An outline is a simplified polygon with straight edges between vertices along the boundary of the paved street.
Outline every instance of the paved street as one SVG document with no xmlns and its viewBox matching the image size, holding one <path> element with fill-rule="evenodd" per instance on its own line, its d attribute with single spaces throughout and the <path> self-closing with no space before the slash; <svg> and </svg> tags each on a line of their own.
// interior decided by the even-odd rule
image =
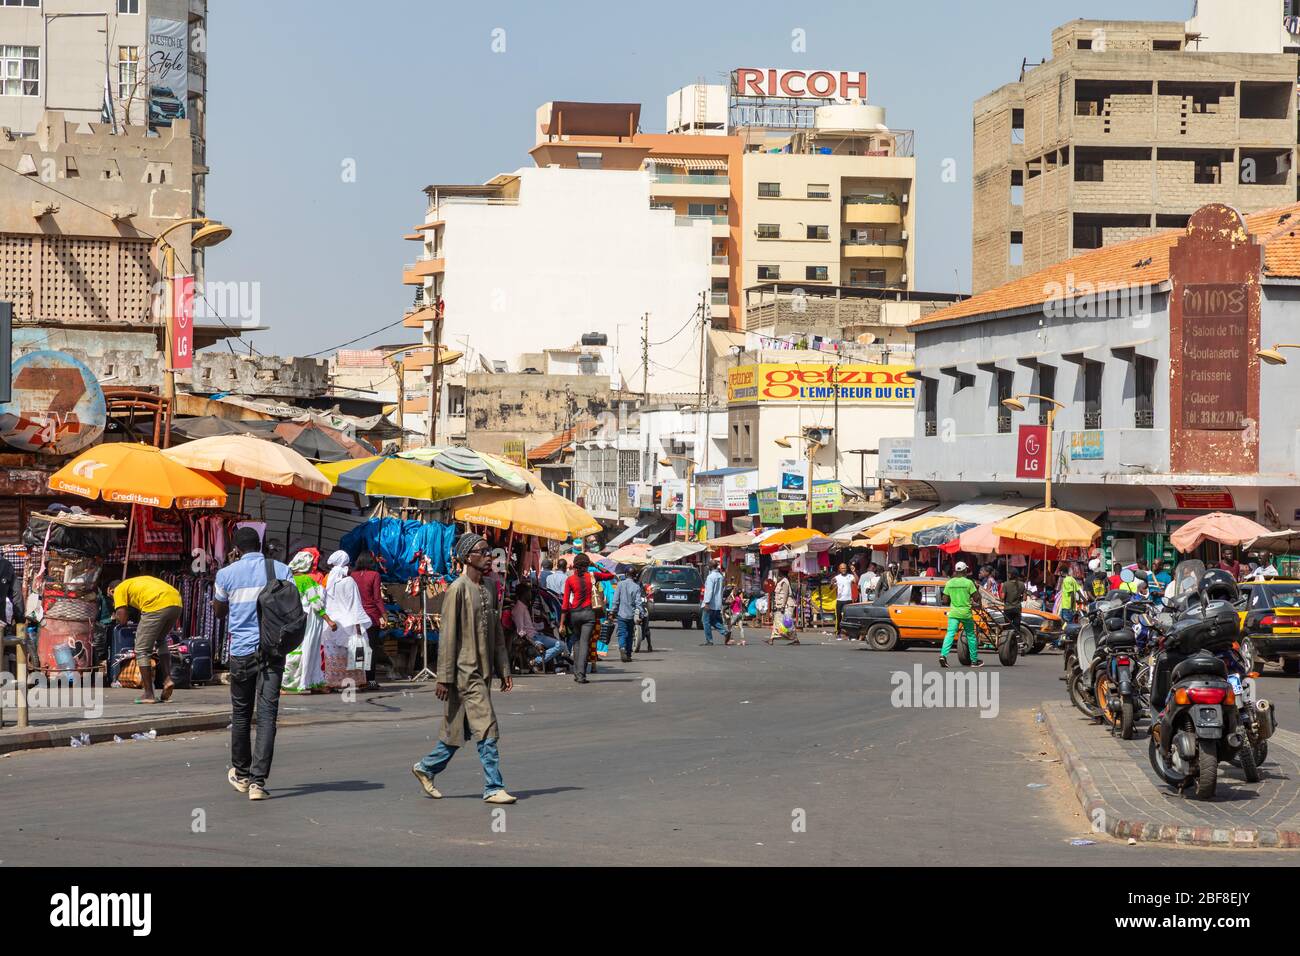
<svg viewBox="0 0 1300 956">
<path fill-rule="evenodd" d="M 427 688 L 360 697 L 350 721 L 331 708 L 310 724 L 296 708 L 280 731 L 270 802 L 253 805 L 224 783 L 229 739 L 221 732 L 16 754 L 0 759 L 0 800 L 6 808 L 0 861 L 10 864 L 107 865 L 144 862 L 142 844 L 170 864 L 394 864 L 513 862 L 527 864 L 1112 864 L 1286 864 L 1297 859 L 1283 851 L 1226 851 L 1128 846 L 1101 835 L 1095 846 L 1071 847 L 1071 838 L 1091 836 L 1041 725 L 1033 720 L 1036 702 L 1061 696 L 1059 656 L 1029 657 L 1010 670 L 991 665 L 983 673 L 998 680 L 1000 713 L 983 719 L 976 709 L 911 709 L 890 706 L 891 671 L 933 666 L 933 650 L 881 654 L 833 640 L 794 647 L 701 647 L 699 630 L 658 629 L 655 652 L 630 665 L 606 664 L 585 688 L 565 677 L 523 678 L 511 695 L 497 695 L 506 783 L 521 801 L 504 812 L 505 832 L 493 832 L 493 812 L 479 801 L 481 778 L 475 754 L 462 751 L 438 782 L 447 798 L 437 803 L 422 796 L 408 768 L 433 742 L 437 702 Z M 1284 726 L 1297 727 L 1295 680 L 1269 678 L 1265 692 L 1281 700 Z M 655 702 L 643 702 L 643 679 L 652 677 Z M 807 823 L 803 833 L 792 829 L 799 809 Z"/>
</svg>

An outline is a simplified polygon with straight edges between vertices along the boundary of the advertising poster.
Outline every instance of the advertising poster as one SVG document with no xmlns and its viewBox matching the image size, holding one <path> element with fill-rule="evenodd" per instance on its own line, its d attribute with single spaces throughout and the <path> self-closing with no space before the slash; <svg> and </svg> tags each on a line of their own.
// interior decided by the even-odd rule
<svg viewBox="0 0 1300 956">
<path fill-rule="evenodd" d="M 148 40 L 147 80 L 149 88 L 149 129 L 171 126 L 174 120 L 185 119 L 188 88 L 188 36 L 186 23 L 170 19 L 149 17 Z"/>
<path fill-rule="evenodd" d="M 804 459 L 783 459 L 780 463 L 780 470 L 778 492 L 778 499 L 782 501 L 794 501 L 801 502 L 806 501 L 807 495 L 806 479 L 807 463 Z"/>
<path fill-rule="evenodd" d="M 193 368 L 194 331 L 193 326 L 194 276 L 180 276 L 172 280 L 173 299 L 171 312 L 172 332 L 172 341 L 171 368 L 175 370 L 184 370 Z"/>
</svg>

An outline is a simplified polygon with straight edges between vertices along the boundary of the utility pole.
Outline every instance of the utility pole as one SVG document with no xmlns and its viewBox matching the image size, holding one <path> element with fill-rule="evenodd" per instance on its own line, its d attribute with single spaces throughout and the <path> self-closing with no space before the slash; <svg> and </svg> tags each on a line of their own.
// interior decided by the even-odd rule
<svg viewBox="0 0 1300 956">
<path fill-rule="evenodd" d="M 701 317 L 700 334 L 699 375 L 697 395 L 697 408 L 703 409 L 705 366 L 705 344 L 706 334 L 709 324 L 710 303 L 709 298 L 710 293 L 706 290 L 701 292 L 700 319 Z"/>
<path fill-rule="evenodd" d="M 648 394 L 649 343 L 648 334 L 649 314 L 647 311 L 643 316 L 642 359 L 643 383 L 643 408 L 648 406 Z"/>
<path fill-rule="evenodd" d="M 839 392 L 838 373 L 839 356 L 837 355 L 834 363 L 831 367 L 831 380 L 833 391 L 834 410 L 833 417 L 833 476 L 835 480 L 839 481 L 839 458 L 838 443 L 839 429 L 838 425 L 839 403 Z"/>
<path fill-rule="evenodd" d="M 440 409 L 440 386 L 441 340 L 443 321 L 440 308 L 435 305 L 434 324 L 434 337 L 428 406 L 428 442 L 430 446 L 436 445 L 437 435 L 437 419 Z M 399 374 L 399 392 L 404 398 L 405 390 L 404 376 Z"/>
</svg>

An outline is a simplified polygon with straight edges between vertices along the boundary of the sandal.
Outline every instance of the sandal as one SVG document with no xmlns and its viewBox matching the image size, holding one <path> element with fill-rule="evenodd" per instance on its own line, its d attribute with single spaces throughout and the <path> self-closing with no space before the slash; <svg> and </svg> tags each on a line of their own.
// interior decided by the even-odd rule
<svg viewBox="0 0 1300 956">
<path fill-rule="evenodd" d="M 142 704 L 147 705 L 158 704 L 160 700 L 150 697 L 152 698 L 138 698 L 134 700 L 134 704 Z"/>
<path fill-rule="evenodd" d="M 166 702 L 170 700 L 175 689 L 175 685 L 167 685 L 162 690 L 160 698 L 161 702 Z"/>
</svg>

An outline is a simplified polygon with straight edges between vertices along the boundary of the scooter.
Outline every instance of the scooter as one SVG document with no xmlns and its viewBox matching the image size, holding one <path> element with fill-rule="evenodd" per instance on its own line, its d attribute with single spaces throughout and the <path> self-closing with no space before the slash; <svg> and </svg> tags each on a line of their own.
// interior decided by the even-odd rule
<svg viewBox="0 0 1300 956">
<path fill-rule="evenodd" d="M 1237 586 L 1229 579 L 1225 584 L 1211 572 L 1202 575 L 1196 593 L 1181 592 L 1174 600 L 1182 609 L 1169 633 L 1160 639 L 1152 701 L 1161 700 L 1161 711 L 1154 717 L 1148 750 L 1151 766 L 1166 783 L 1181 790 L 1191 788 L 1198 799 L 1211 799 L 1216 791 L 1219 760 L 1231 760 L 1248 741 L 1239 721 L 1236 692 L 1228 679 L 1228 667 L 1214 652 L 1231 646 L 1239 635 L 1239 620 L 1232 602 Z M 1174 578 L 1184 581 L 1181 564 Z"/>
<path fill-rule="evenodd" d="M 1238 709 L 1238 721 L 1246 737 L 1246 741 L 1232 759 L 1232 763 L 1240 767 L 1248 782 L 1258 782 L 1261 777 L 1260 769 L 1268 754 L 1268 740 L 1276 730 L 1276 715 L 1271 703 L 1266 699 L 1258 697 L 1256 681 L 1258 673 L 1247 670 L 1247 663 L 1240 653 L 1240 645 L 1235 642 L 1231 652 L 1220 655 L 1227 667 L 1227 678 L 1236 696 Z"/>
</svg>

